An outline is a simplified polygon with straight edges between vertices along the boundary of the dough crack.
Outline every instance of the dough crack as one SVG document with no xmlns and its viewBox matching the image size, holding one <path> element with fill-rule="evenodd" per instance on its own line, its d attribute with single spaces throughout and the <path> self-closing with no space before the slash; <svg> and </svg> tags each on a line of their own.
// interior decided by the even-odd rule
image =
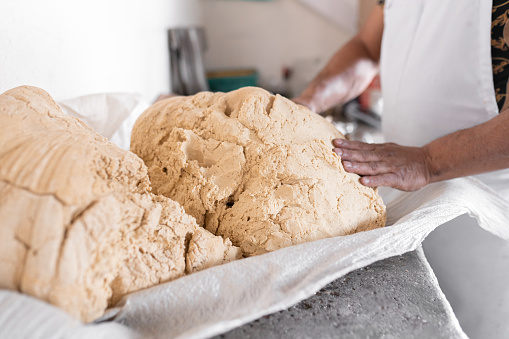
<svg viewBox="0 0 509 339">
<path fill-rule="evenodd" d="M 26 186 L 18 184 L 4 178 L 0 178 L 0 182 L 4 183 L 5 184 L 25 191 L 30 193 L 31 194 L 36 195 L 42 197 L 51 197 L 63 204 L 64 202 L 60 199 L 58 195 L 54 193 L 43 193 L 32 190 L 30 186 L 26 185 Z"/>
</svg>

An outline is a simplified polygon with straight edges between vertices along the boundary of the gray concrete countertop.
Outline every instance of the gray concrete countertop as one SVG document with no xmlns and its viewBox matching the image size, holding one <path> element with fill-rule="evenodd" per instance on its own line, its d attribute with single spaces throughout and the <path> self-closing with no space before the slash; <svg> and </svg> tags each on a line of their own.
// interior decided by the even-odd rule
<svg viewBox="0 0 509 339">
<path fill-rule="evenodd" d="M 407 253 L 403 255 L 389 258 L 352 272 L 328 285 L 311 297 L 286 310 L 266 316 L 216 337 L 225 339 L 242 338 L 403 338 L 462 338 L 466 337 L 460 328 L 456 318 L 439 287 L 436 279 L 424 256 L 421 247 L 416 251 Z"/>
</svg>

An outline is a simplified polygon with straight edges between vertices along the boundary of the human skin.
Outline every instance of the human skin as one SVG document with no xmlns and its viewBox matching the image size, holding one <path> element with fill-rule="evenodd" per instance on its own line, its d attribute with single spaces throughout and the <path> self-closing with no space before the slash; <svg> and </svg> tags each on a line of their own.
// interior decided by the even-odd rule
<svg viewBox="0 0 509 339">
<path fill-rule="evenodd" d="M 346 171 L 362 175 L 360 182 L 368 187 L 386 186 L 407 191 L 414 191 L 430 183 L 509 168 L 509 139 L 506 134 L 509 127 L 509 111 L 504 111 L 497 116 L 486 122 L 468 129 L 460 130 L 437 139 L 422 147 L 408 147 L 391 143 L 373 144 L 337 139 L 333 140 L 334 152 L 340 156 Z"/>
<path fill-rule="evenodd" d="M 413 191 L 434 182 L 509 168 L 509 140 L 508 136 L 509 122 L 509 109 L 488 121 L 479 125 L 452 133 L 437 139 L 422 147 L 407 147 L 392 143 L 369 144 L 341 139 L 333 139 L 333 151 L 340 156 L 346 171 L 362 175 L 360 182 L 369 187 L 387 186 L 406 191 Z M 329 62 L 303 92 L 299 97 L 292 99 L 298 103 L 304 105 L 317 113 L 336 105 L 342 104 L 360 94 L 368 85 L 378 69 L 383 28 L 383 10 L 381 6 L 375 6 L 365 26 L 347 43 L 335 53 Z"/>
<path fill-rule="evenodd" d="M 340 105 L 354 98 L 364 91 L 377 73 L 380 56 L 381 43 L 383 30 L 383 11 L 381 6 L 376 6 L 370 15 L 367 22 L 354 37 L 335 53 L 327 64 L 319 73 L 299 96 L 292 99 L 296 103 L 306 106 L 315 112 L 321 112 L 336 105 Z"/>
</svg>

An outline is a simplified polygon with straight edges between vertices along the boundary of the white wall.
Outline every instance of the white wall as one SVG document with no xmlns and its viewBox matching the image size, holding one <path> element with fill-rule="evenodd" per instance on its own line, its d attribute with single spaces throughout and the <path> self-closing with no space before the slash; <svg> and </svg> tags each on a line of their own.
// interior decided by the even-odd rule
<svg viewBox="0 0 509 339">
<path fill-rule="evenodd" d="M 172 27 L 204 24 L 209 47 L 204 57 L 207 69 L 247 67 L 256 67 L 261 73 L 261 85 L 267 86 L 280 79 L 282 66 L 295 66 L 306 82 L 320 66 L 316 61 L 325 62 L 339 46 L 349 38 L 350 34 L 296 0 L 276 0 L 265 2 L 257 2 L 222 0 L 49 0 L 1 0 L 0 5 L 0 93 L 19 85 L 35 85 L 48 91 L 55 99 L 60 100 L 80 95 L 102 92 L 140 92 L 149 100 L 170 89 L 168 69 L 167 29 Z"/>
<path fill-rule="evenodd" d="M 4 0 L 0 2 L 0 93 L 19 85 L 34 85 L 45 89 L 57 100 L 85 94 L 101 92 L 138 92 L 143 94 L 150 101 L 158 94 L 169 90 L 169 71 L 166 29 L 174 26 L 200 24 L 199 0 L 148 0 L 144 1 L 126 0 Z"/>
<path fill-rule="evenodd" d="M 295 0 L 277 0 L 265 2 L 233 1 L 225 0 L 202 0 L 203 8 L 203 20 L 208 42 L 208 50 L 205 54 L 205 63 L 208 70 L 214 69 L 256 67 L 260 72 L 261 77 L 260 85 L 270 87 L 271 83 L 281 78 L 281 67 L 286 66 L 297 66 L 296 70 L 302 73 L 303 81 L 309 80 L 319 68 L 352 34 L 311 10 L 306 6 Z M 322 62 L 315 62 L 318 58 Z"/>
</svg>

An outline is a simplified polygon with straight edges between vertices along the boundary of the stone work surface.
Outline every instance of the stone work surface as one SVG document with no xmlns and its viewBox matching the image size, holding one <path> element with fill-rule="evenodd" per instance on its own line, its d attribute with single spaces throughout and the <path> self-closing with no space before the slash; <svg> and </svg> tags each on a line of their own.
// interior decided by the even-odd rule
<svg viewBox="0 0 509 339">
<path fill-rule="evenodd" d="M 350 273 L 328 285 L 311 297 L 286 310 L 271 314 L 219 336 L 214 339 L 252 338 L 271 339 L 290 338 L 294 339 L 315 338 L 403 338 L 407 339 L 418 338 L 426 339 L 431 338 L 465 338 L 450 307 L 438 286 L 436 279 L 420 249 L 419 250 L 383 260 Z"/>
</svg>

